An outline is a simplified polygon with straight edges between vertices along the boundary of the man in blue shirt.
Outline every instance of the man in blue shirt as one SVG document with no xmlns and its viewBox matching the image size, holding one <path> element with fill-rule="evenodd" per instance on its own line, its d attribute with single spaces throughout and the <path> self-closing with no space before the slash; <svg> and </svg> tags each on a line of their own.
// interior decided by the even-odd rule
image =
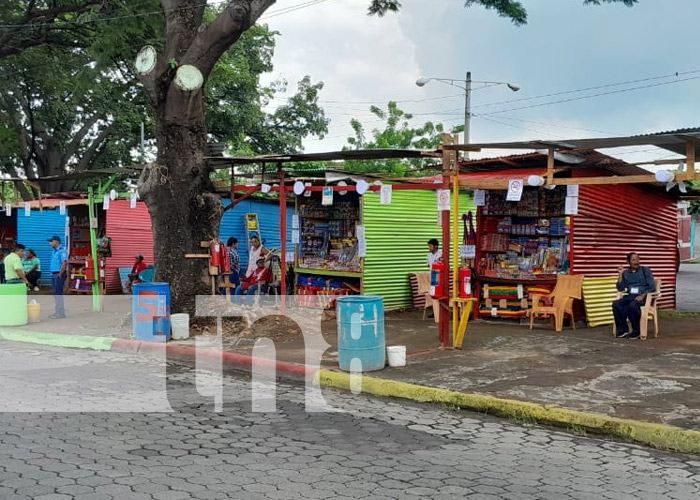
<svg viewBox="0 0 700 500">
<path fill-rule="evenodd" d="M 624 270 L 621 265 L 618 269 L 618 275 L 617 290 L 627 294 L 613 303 L 613 311 L 618 338 L 640 339 L 640 333 L 641 307 L 645 304 L 647 293 L 655 293 L 655 284 L 653 276 L 649 268 L 640 265 L 640 260 L 637 253 L 632 252 L 627 255 L 629 270 Z M 632 328 L 630 332 L 627 322 L 628 318 Z"/>
<path fill-rule="evenodd" d="M 50 270 L 52 277 L 52 285 L 55 304 L 55 313 L 48 317 L 52 319 L 59 319 L 65 317 L 65 312 L 63 296 L 67 274 L 67 254 L 65 249 L 61 244 L 61 240 L 59 236 L 54 235 L 48 241 L 53 249 L 51 260 Z"/>
</svg>

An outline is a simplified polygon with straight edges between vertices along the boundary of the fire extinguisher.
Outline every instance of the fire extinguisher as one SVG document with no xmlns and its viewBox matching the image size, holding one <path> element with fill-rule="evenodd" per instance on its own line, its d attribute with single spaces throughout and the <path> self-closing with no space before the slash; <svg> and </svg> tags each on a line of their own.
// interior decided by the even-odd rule
<svg viewBox="0 0 700 500">
<path fill-rule="evenodd" d="M 221 242 L 219 244 L 221 249 L 220 253 L 221 265 L 221 270 L 222 274 L 227 274 L 231 272 L 231 268 L 230 263 L 228 256 L 228 249 L 226 245 Z"/>
<path fill-rule="evenodd" d="M 218 240 L 213 240 L 210 244 L 210 266 L 218 268 L 220 265 L 221 251 L 220 247 L 222 246 Z"/>
<path fill-rule="evenodd" d="M 471 270 L 468 268 L 462 268 L 459 272 L 459 296 L 462 298 L 471 298 Z"/>
<path fill-rule="evenodd" d="M 437 261 L 431 265 L 431 279 L 430 294 L 432 298 L 439 299 L 445 297 L 445 266 L 443 262 Z"/>
<path fill-rule="evenodd" d="M 85 276 L 86 280 L 90 281 L 94 281 L 95 277 L 95 271 L 94 262 L 92 258 L 88 257 L 85 262 Z"/>
</svg>

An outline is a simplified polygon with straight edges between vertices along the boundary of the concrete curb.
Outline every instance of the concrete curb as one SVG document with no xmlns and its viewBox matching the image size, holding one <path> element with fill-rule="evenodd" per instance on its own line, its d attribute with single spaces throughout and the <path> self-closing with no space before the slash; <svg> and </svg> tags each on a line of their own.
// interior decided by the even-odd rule
<svg viewBox="0 0 700 500">
<path fill-rule="evenodd" d="M 644 445 L 687 453 L 700 454 L 700 431 L 689 430 L 662 424 L 616 418 L 604 415 L 521 401 L 504 399 L 486 395 L 464 393 L 363 375 L 359 384 L 347 373 L 282 361 L 276 361 L 214 350 L 122 339 L 112 339 L 111 350 L 117 352 L 163 356 L 167 359 L 191 363 L 196 359 L 216 362 L 220 357 L 224 370 L 251 373 L 254 364 L 263 369 L 275 369 L 278 378 L 297 380 L 312 380 L 321 387 L 350 390 L 360 386 L 363 393 L 422 402 L 453 405 L 462 408 L 493 415 L 551 425 L 568 429 L 582 428 L 595 434 L 613 437 Z M 6 340 L 28 343 L 66 347 L 59 339 L 64 335 L 45 333 L 22 336 L 19 330 L 13 330 L 13 335 Z M 94 345 L 90 340 L 102 337 L 86 337 L 85 342 L 68 347 L 90 348 Z M 49 343 L 52 336 L 56 336 L 55 343 Z"/>
<path fill-rule="evenodd" d="M 477 394 L 470 394 L 367 376 L 363 376 L 361 382 L 361 391 L 368 394 L 393 397 L 431 403 L 448 404 L 471 410 L 509 418 L 526 420 L 570 429 L 578 427 L 599 435 L 621 438 L 624 440 L 654 447 L 688 453 L 700 454 L 700 431 L 689 430 L 662 424 L 616 418 L 604 415 L 527 402 L 497 398 L 492 396 Z M 318 375 L 320 386 L 349 390 L 353 384 L 350 374 L 321 369 Z"/>
</svg>

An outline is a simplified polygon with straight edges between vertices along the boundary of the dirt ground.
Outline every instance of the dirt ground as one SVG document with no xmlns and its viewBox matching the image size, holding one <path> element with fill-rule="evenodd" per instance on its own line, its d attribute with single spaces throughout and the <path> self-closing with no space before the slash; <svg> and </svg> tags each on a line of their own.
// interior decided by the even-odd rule
<svg viewBox="0 0 700 500">
<path fill-rule="evenodd" d="M 437 326 L 431 318 L 422 321 L 419 311 L 387 313 L 386 320 L 386 345 L 407 345 L 408 361 L 406 368 L 388 368 L 371 374 L 381 377 L 462 391 L 475 392 L 625 417 L 697 428 L 700 423 L 700 317 L 661 318 L 659 339 L 640 340 L 613 339 L 610 327 L 569 329 L 557 334 L 548 324 L 540 324 L 531 332 L 523 325 L 485 320 L 470 322 L 462 350 L 442 349 L 437 341 Z M 41 304 L 43 322 L 21 328 L 29 330 L 69 334 L 108 336 L 131 338 L 130 297 L 120 296 L 108 297 L 103 313 L 93 313 L 91 298 L 67 296 L 68 319 L 51 321 L 45 318 L 52 312 L 52 297 L 34 296 Z M 291 321 L 277 316 L 255 322 L 251 328 L 242 328 L 240 321 L 228 319 L 224 322 L 223 350 L 251 354 L 257 338 L 266 337 L 274 341 L 279 360 L 303 363 L 305 359 L 304 340 L 300 329 Z M 322 360 L 323 366 L 337 367 L 336 322 L 327 316 L 321 323 L 322 336 L 329 346 Z M 215 320 L 192 332 L 200 335 L 215 332 Z M 195 345 L 192 338 L 177 344 Z"/>
</svg>

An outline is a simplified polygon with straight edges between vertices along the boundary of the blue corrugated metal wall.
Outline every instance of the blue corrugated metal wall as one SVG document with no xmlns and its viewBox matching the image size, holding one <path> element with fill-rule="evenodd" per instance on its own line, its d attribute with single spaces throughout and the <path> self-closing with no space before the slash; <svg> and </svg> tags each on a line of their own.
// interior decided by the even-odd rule
<svg viewBox="0 0 700 500">
<path fill-rule="evenodd" d="M 261 239 L 265 247 L 269 249 L 277 249 L 281 258 L 281 246 L 279 222 L 280 207 L 278 201 L 264 201 L 248 199 L 239 203 L 235 207 L 224 214 L 220 227 L 220 239 L 225 242 L 230 237 L 236 237 L 239 241 L 239 250 L 241 262 L 241 269 L 246 269 L 248 258 L 248 244 L 245 240 L 246 236 L 244 218 L 246 213 L 257 213 L 261 230 Z M 287 252 L 293 251 L 292 238 L 292 218 L 295 211 L 292 205 L 287 206 Z M 230 200 L 224 200 L 224 206 L 230 205 Z"/>
<path fill-rule="evenodd" d="M 51 236 L 56 235 L 60 236 L 65 244 L 66 227 L 67 215 L 61 215 L 59 209 L 31 210 L 31 216 L 25 217 L 23 209 L 18 212 L 17 225 L 18 242 L 24 244 L 27 248 L 35 250 L 41 263 L 42 275 L 42 279 L 45 284 L 50 278 L 50 264 L 52 251 L 47 240 Z"/>
</svg>

